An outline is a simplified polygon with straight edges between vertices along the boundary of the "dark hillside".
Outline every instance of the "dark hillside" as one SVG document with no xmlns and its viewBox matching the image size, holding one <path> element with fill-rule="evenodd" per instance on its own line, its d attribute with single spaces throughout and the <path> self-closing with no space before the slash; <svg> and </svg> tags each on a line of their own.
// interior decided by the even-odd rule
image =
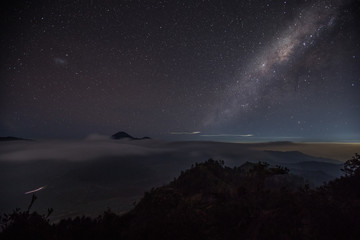
<svg viewBox="0 0 360 240">
<path fill-rule="evenodd" d="M 193 165 L 190 169 L 184 171 L 170 183 L 146 193 L 142 199 L 133 210 L 121 216 L 108 211 L 97 218 L 79 217 L 72 219 L 65 219 L 55 224 L 50 224 L 46 215 L 41 215 L 27 211 L 23 212 L 17 211 L 10 215 L 2 215 L 2 221 L 3 231 L 0 235 L 1 239 L 360 239 L 360 231 L 356 223 L 360 223 L 360 170 L 349 168 L 346 175 L 327 184 L 318 189 L 312 190 L 307 186 L 302 178 L 288 173 L 289 169 L 278 166 L 273 167 L 266 163 L 260 162 L 256 164 L 248 162 L 239 167 L 230 168 L 225 166 L 223 161 L 215 161 L 211 159 L 203 163 Z"/>
</svg>

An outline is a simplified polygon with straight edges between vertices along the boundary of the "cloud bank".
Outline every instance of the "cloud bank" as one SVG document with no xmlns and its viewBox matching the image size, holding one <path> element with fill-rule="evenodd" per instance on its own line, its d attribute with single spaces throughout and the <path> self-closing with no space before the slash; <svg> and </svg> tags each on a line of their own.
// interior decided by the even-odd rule
<svg viewBox="0 0 360 240">
<path fill-rule="evenodd" d="M 103 157 L 114 156 L 124 157 L 125 156 L 150 156 L 154 154 L 159 154 L 171 151 L 171 149 L 148 147 L 146 141 L 142 142 L 132 142 L 124 140 L 119 141 L 109 140 L 108 138 L 104 140 L 103 136 L 97 135 L 93 135 L 85 140 L 75 141 L 46 141 L 26 142 L 22 142 L 7 144 L 3 144 L 0 150 L 0 161 L 17 161 L 40 160 L 61 160 L 78 161 L 94 159 Z"/>
</svg>

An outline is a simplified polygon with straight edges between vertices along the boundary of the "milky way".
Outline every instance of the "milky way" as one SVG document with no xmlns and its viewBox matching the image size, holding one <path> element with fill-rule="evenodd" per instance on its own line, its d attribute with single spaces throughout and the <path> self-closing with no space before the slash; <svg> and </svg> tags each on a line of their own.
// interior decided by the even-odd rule
<svg viewBox="0 0 360 240">
<path fill-rule="evenodd" d="M 312 48 L 316 48 L 317 41 L 327 41 L 322 38 L 323 32 L 331 31 L 336 22 L 338 7 L 324 2 L 318 2 L 300 10 L 294 20 L 286 24 L 280 34 L 274 36 L 274 40 L 266 45 L 268 46 L 261 50 L 259 54 L 256 54 L 249 64 L 229 87 L 223 95 L 223 99 L 213 112 L 205 121 L 205 125 L 222 124 L 227 121 L 246 114 L 251 111 L 259 105 L 264 104 L 262 99 L 267 97 L 268 89 L 280 87 L 273 82 L 287 81 L 283 73 L 287 71 L 293 67 L 293 63 L 297 61 L 299 57 L 305 54 L 311 54 Z M 272 96 L 272 101 L 281 101 L 280 96 Z M 284 84 L 282 82 L 280 89 Z"/>
</svg>

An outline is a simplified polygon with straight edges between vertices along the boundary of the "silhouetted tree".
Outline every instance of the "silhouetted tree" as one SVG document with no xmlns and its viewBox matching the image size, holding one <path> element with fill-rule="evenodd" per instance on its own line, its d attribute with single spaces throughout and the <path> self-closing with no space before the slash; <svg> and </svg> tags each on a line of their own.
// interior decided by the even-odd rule
<svg viewBox="0 0 360 240">
<path fill-rule="evenodd" d="M 356 153 L 354 154 L 356 155 L 351 158 L 353 159 L 347 160 L 344 164 L 344 168 L 342 170 L 345 174 L 346 176 L 350 176 L 359 175 L 360 173 L 360 155 Z"/>
</svg>

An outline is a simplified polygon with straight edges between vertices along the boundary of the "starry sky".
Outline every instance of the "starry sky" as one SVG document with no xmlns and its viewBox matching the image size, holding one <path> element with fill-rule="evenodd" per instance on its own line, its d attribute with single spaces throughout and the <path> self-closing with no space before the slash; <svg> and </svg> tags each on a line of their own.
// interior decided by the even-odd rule
<svg viewBox="0 0 360 240">
<path fill-rule="evenodd" d="M 110 135 L 118 131 L 125 131 L 137 137 L 148 136 L 161 139 L 180 140 L 257 141 L 360 141 L 360 54 L 359 1 L 316 1 L 305 0 L 297 1 L 173 0 L 145 1 L 136 0 L 110 1 L 64 1 L 19 1 L 1 5 L 0 108 L 0 135 L 33 138 L 82 138 L 94 133 Z"/>
</svg>

